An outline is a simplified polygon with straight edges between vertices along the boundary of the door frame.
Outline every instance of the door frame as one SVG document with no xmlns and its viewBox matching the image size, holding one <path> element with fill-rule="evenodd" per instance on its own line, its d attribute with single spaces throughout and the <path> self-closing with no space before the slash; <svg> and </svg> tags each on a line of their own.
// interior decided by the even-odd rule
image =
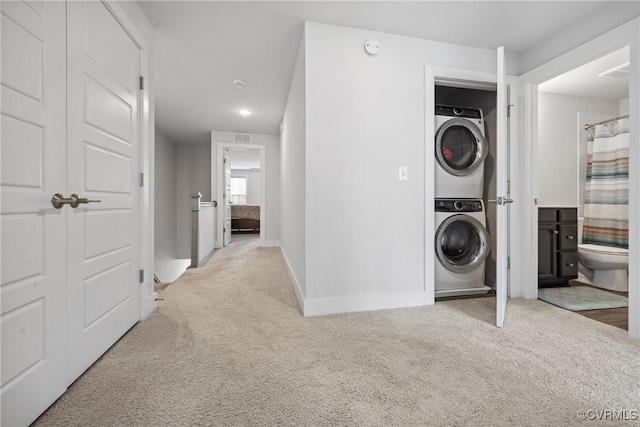
<svg viewBox="0 0 640 427">
<path fill-rule="evenodd" d="M 145 272 L 143 281 L 140 285 L 140 299 L 139 316 L 140 320 L 147 318 L 157 307 L 157 294 L 154 290 L 153 274 L 154 270 L 154 204 L 155 142 L 154 100 L 155 90 L 151 77 L 150 41 L 136 25 L 119 2 L 101 1 L 137 46 L 140 52 L 140 73 L 144 80 L 144 89 L 138 92 L 140 128 L 140 159 L 139 170 L 143 175 L 144 184 L 140 189 L 140 236 L 139 249 L 140 269 Z"/>
<path fill-rule="evenodd" d="M 425 191 L 424 196 L 424 219 L 425 223 L 424 232 L 425 252 L 424 267 L 424 289 L 426 297 L 426 305 L 432 305 L 435 301 L 435 265 L 436 259 L 435 248 L 433 244 L 436 230 L 434 205 L 435 201 L 435 193 L 434 182 L 436 161 L 433 146 L 436 129 L 433 117 L 435 117 L 435 84 L 438 79 L 473 82 L 480 84 L 497 84 L 497 74 L 450 68 L 425 66 L 425 123 L 424 184 Z M 513 230 L 518 228 L 513 225 L 517 222 L 512 220 L 509 226 L 509 247 L 513 250 L 516 246 L 511 241 L 514 237 Z M 517 146 L 511 146 L 510 155 L 511 165 L 518 164 L 513 160 L 518 158 L 519 152 Z M 517 135 L 517 123 L 512 123 L 511 130 L 511 135 Z M 512 76 L 507 76 L 507 84 L 513 86 Z M 511 268 L 507 274 L 511 276 Z"/>
<path fill-rule="evenodd" d="M 223 248 L 224 215 L 221 214 L 224 204 L 222 203 L 224 190 L 224 167 L 223 162 L 225 149 L 244 149 L 259 150 L 260 154 L 260 175 L 261 179 L 260 186 L 261 199 L 260 210 L 260 245 L 264 247 L 266 243 L 266 234 L 267 228 L 265 210 L 266 212 L 266 158 L 265 145 L 259 144 L 238 143 L 218 142 L 216 150 L 217 154 L 216 160 L 217 166 L 217 186 L 216 191 L 218 203 L 218 209 L 215 245 L 216 248 Z"/>
<path fill-rule="evenodd" d="M 630 47 L 629 107 L 630 126 L 629 169 L 629 236 L 640 236 L 640 119 L 640 41 L 640 17 L 632 20 L 541 65 L 521 76 L 525 89 L 524 94 L 525 114 L 520 139 L 524 144 L 525 155 L 519 164 L 520 178 L 524 186 L 520 189 L 524 195 L 524 228 L 531 243 L 525 247 L 522 256 L 528 263 L 522 263 L 522 275 L 519 279 L 524 285 L 522 296 L 528 299 L 538 298 L 537 277 L 537 228 L 538 214 L 535 199 L 538 193 L 537 182 L 538 119 L 537 115 L 538 101 L 538 84 L 626 46 Z M 640 339 L 640 239 L 629 240 L 629 328 L 628 333 L 631 338 Z"/>
</svg>

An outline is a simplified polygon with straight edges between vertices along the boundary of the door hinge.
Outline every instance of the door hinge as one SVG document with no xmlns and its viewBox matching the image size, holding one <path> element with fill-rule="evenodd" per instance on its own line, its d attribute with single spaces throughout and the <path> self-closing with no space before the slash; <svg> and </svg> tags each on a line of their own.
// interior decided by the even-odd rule
<svg viewBox="0 0 640 427">
<path fill-rule="evenodd" d="M 510 269 L 511 267 L 510 257 L 507 257 L 507 269 Z"/>
<path fill-rule="evenodd" d="M 139 88 L 140 90 L 144 90 L 144 78 L 145 77 L 141 76 L 139 78 Z"/>
<path fill-rule="evenodd" d="M 507 107 L 507 116 L 508 118 L 511 117 L 511 108 L 515 105 L 513 104 L 508 104 Z"/>
<path fill-rule="evenodd" d="M 223 198 L 226 198 L 226 193 L 223 193 Z"/>
<path fill-rule="evenodd" d="M 510 194 L 511 192 L 511 181 L 507 181 L 507 194 Z"/>
<path fill-rule="evenodd" d="M 226 228 L 227 227 L 223 228 L 223 233 L 226 233 Z"/>
<path fill-rule="evenodd" d="M 144 173 L 139 173 L 139 186 L 142 187 L 144 186 Z"/>
<path fill-rule="evenodd" d="M 226 163 L 226 158 L 224 158 L 223 161 L 223 163 Z"/>
<path fill-rule="evenodd" d="M 140 269 L 142 270 L 139 270 L 139 283 L 144 283 L 144 270 Z"/>
</svg>

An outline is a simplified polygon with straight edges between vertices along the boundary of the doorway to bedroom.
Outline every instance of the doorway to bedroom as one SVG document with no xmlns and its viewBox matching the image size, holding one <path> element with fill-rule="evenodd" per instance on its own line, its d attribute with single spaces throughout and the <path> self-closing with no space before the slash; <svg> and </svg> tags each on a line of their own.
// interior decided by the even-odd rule
<svg viewBox="0 0 640 427">
<path fill-rule="evenodd" d="M 223 161 L 224 169 L 224 180 L 223 184 L 225 205 L 224 216 L 223 243 L 225 247 L 234 240 L 245 240 L 259 239 L 262 231 L 261 222 L 261 212 L 263 208 L 263 175 L 260 149 L 242 148 L 225 148 Z"/>
</svg>

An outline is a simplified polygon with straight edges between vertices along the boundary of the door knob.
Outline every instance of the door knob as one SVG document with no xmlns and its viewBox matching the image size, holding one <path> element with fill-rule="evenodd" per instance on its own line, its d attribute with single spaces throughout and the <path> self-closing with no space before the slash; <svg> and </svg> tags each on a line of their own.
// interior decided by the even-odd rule
<svg viewBox="0 0 640 427">
<path fill-rule="evenodd" d="M 490 203 L 495 203 L 500 206 L 503 205 L 509 204 L 514 202 L 513 199 L 505 198 L 507 197 L 498 196 L 497 199 L 492 199 L 487 201 Z"/>
<path fill-rule="evenodd" d="M 93 200 L 83 197 L 79 197 L 78 194 L 72 194 L 70 198 L 74 200 L 74 202 L 70 203 L 71 207 L 73 208 L 77 208 L 79 204 L 98 203 L 102 201 L 100 200 Z"/>
<path fill-rule="evenodd" d="M 58 193 L 54 194 L 51 200 L 53 207 L 57 209 L 61 209 L 65 204 L 71 204 L 75 202 L 75 198 L 65 198 L 61 193 Z"/>
<path fill-rule="evenodd" d="M 65 198 L 61 193 L 55 193 L 51 200 L 53 207 L 57 209 L 61 209 L 64 205 L 68 204 L 73 208 L 77 208 L 81 204 L 85 204 L 95 202 L 101 202 L 101 200 L 92 200 L 85 198 L 80 197 L 76 194 L 72 194 L 69 198 Z"/>
</svg>

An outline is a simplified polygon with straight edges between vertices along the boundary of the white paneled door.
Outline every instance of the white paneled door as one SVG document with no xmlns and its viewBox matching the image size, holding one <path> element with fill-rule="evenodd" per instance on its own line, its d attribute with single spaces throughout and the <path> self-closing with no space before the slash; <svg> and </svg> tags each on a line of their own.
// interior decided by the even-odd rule
<svg viewBox="0 0 640 427">
<path fill-rule="evenodd" d="M 1 280 L 1 422 L 3 426 L 27 425 L 62 394 L 68 385 L 67 371 L 66 266 L 66 221 L 69 210 L 52 208 L 51 196 L 66 189 L 66 132 L 65 55 L 66 43 L 64 2 L 9 2 L 1 1 L 1 10 L 1 160 L 1 227 L 2 233 Z"/>
<path fill-rule="evenodd" d="M 67 5 L 68 26 L 68 193 L 99 201 L 82 205 L 68 211 L 68 289 L 70 378 L 75 380 L 139 319 L 139 187 L 138 183 L 139 147 L 138 100 L 140 72 L 140 54 L 137 46 L 101 2 L 71 2 Z"/>
<path fill-rule="evenodd" d="M 140 123 L 138 107 L 140 66 L 140 51 L 102 2 L 5 2 L 0 4 L 2 11 L 2 217 L 2 355 L 1 371 L 2 387 L 2 425 L 27 425 L 37 418 L 71 383 L 139 319 L 139 266 L 140 194 L 137 182 L 140 160 Z M 67 202 L 58 209 L 53 206 L 52 197 L 58 192 Z"/>
</svg>

